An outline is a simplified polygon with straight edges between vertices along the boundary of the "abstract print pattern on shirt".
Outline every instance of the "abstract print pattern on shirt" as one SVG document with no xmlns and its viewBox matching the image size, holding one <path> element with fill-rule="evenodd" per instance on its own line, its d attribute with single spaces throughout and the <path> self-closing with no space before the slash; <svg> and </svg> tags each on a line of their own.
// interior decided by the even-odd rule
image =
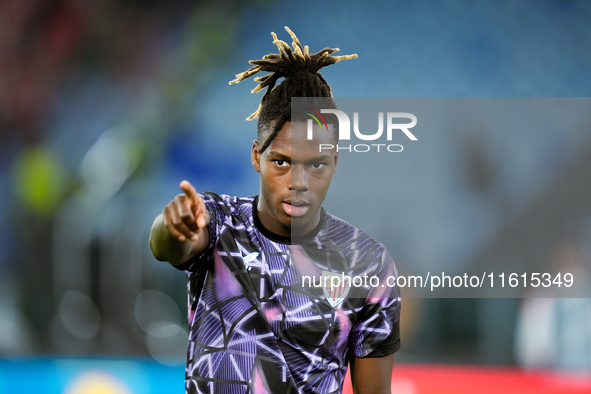
<svg viewBox="0 0 591 394">
<path fill-rule="evenodd" d="M 256 214 L 256 197 L 241 198 L 205 193 L 203 197 L 211 214 L 209 227 L 210 241 L 206 251 L 197 258 L 177 268 L 188 271 L 188 313 L 190 329 L 186 371 L 186 393 L 340 393 L 350 357 L 382 357 L 397 351 L 400 346 L 399 329 L 400 300 L 397 289 L 386 286 L 387 278 L 397 274 L 394 264 L 384 247 L 353 226 L 323 211 L 321 223 L 315 231 L 304 239 L 292 239 L 269 233 L 260 223 Z M 378 286 L 351 286 L 345 298 L 334 307 L 326 296 L 326 290 L 318 285 L 326 271 L 338 276 L 377 277 Z M 303 277 L 316 278 L 312 286 L 308 280 L 303 287 Z"/>
</svg>

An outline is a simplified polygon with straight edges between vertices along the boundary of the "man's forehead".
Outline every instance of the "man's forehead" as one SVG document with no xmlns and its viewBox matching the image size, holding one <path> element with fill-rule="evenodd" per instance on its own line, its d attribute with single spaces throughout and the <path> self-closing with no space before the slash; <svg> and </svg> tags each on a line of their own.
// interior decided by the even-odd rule
<svg viewBox="0 0 591 394">
<path fill-rule="evenodd" d="M 327 138 L 332 140 L 335 135 L 335 130 L 334 125 L 328 123 L 328 129 L 324 126 L 320 126 L 316 123 L 301 122 L 286 122 L 285 124 L 279 133 L 283 133 L 285 137 L 289 138 L 293 141 L 303 143 L 306 141 L 310 141 L 319 139 L 324 140 Z"/>
<path fill-rule="evenodd" d="M 334 136 L 331 130 L 327 130 L 316 125 L 312 126 L 312 135 L 310 136 L 308 132 L 308 125 L 304 122 L 287 122 L 278 134 L 271 145 L 271 150 L 278 152 L 282 150 L 284 155 L 285 151 L 289 151 L 291 156 L 308 156 L 313 155 L 318 156 L 322 156 L 320 149 L 320 144 L 330 144 L 334 142 Z M 324 155 L 329 151 L 323 150 Z"/>
</svg>

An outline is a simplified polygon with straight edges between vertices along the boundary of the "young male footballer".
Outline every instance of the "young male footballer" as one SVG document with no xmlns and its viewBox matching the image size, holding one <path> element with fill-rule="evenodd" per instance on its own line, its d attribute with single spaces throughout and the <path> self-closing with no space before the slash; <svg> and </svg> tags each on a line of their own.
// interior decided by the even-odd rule
<svg viewBox="0 0 591 394">
<path fill-rule="evenodd" d="M 339 162 L 336 149 L 319 151 L 320 144 L 338 145 L 338 126 L 335 121 L 323 130 L 315 124 L 310 136 L 307 120 L 314 107 L 292 112 L 291 97 L 305 97 L 325 108 L 336 108 L 330 87 L 319 72 L 321 68 L 355 56 L 331 56 L 337 49 L 326 48 L 314 54 L 300 44 L 293 32 L 286 28 L 293 40 L 293 49 L 272 33 L 279 52 L 250 62 L 253 66 L 230 83 L 239 82 L 259 72 L 269 73 L 255 79 L 259 84 L 255 91 L 267 88 L 258 110 L 248 119 L 258 118 L 257 135 L 251 150 L 252 165 L 260 175 L 260 193 L 255 196 L 241 198 L 207 192 L 199 193 L 187 180 L 180 183 L 183 193 L 176 196 L 155 220 L 150 234 L 150 245 L 155 257 L 186 272 L 188 280 L 188 316 L 190 328 L 186 369 L 186 393 L 340 393 L 349 364 L 355 393 L 389 393 L 395 352 L 400 348 L 399 326 L 400 300 L 397 288 L 389 286 L 388 278 L 397 275 L 394 263 L 385 248 L 357 228 L 326 212 L 322 205 Z M 355 285 L 351 278 L 374 277 L 371 285 Z M 363 209 L 363 200 L 353 209 Z"/>
</svg>

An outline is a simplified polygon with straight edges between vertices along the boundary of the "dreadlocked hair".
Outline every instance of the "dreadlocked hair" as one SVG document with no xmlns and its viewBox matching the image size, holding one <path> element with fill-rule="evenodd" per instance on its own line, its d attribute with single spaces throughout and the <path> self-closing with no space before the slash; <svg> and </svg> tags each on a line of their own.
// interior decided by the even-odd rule
<svg viewBox="0 0 591 394">
<path fill-rule="evenodd" d="M 270 74 L 253 78 L 258 84 L 250 93 L 255 93 L 267 88 L 257 110 L 246 119 L 249 120 L 258 118 L 257 133 L 259 141 L 262 145 L 260 149 L 261 154 L 270 145 L 286 122 L 293 120 L 306 120 L 303 116 L 304 111 L 292 114 L 291 107 L 291 97 L 302 97 L 319 98 L 318 108 L 337 108 L 332 96 L 331 88 L 319 71 L 322 68 L 343 60 L 357 58 L 357 55 L 331 56 L 339 48 L 325 48 L 314 54 L 310 55 L 308 46 L 302 46 L 295 34 L 286 25 L 285 30 L 291 35 L 293 51 L 286 42 L 278 39 L 276 34 L 272 31 L 273 42 L 279 50 L 279 54 L 266 54 L 262 59 L 249 61 L 253 66 L 244 72 L 236 75 L 236 79 L 232 80 L 230 84 L 238 83 L 250 77 L 259 72 L 269 72 Z M 277 81 L 281 78 L 285 79 L 276 87 Z M 291 116 L 299 116 L 303 119 L 295 119 Z M 265 138 L 269 131 L 271 136 Z"/>
</svg>

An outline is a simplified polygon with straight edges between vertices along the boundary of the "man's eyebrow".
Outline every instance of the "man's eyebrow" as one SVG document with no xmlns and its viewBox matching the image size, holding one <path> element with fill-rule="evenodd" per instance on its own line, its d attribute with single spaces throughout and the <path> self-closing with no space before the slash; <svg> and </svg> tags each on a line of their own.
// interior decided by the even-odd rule
<svg viewBox="0 0 591 394">
<path fill-rule="evenodd" d="M 332 159 L 330 155 L 321 155 L 323 156 L 316 157 L 310 160 L 313 161 L 324 161 Z"/>
<path fill-rule="evenodd" d="M 284 154 L 274 151 L 269 151 L 268 156 L 276 160 L 293 161 L 293 158 Z M 328 161 L 331 159 L 331 155 L 324 154 L 324 155 L 312 157 L 305 161 L 308 163 L 323 161 Z"/>
<path fill-rule="evenodd" d="M 290 157 L 275 151 L 269 151 L 268 156 L 273 156 L 273 157 L 281 160 L 285 160 L 287 161 L 291 159 Z"/>
</svg>

